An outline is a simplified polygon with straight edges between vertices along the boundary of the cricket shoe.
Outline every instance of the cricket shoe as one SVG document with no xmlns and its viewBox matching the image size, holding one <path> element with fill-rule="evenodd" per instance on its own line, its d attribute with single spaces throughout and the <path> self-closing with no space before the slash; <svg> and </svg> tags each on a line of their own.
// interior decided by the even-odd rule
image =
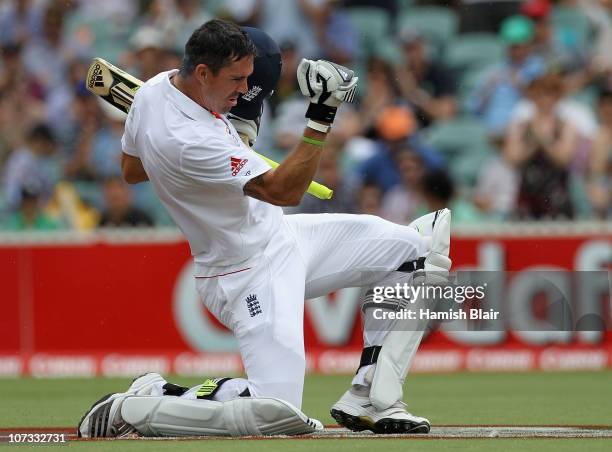
<svg viewBox="0 0 612 452">
<path fill-rule="evenodd" d="M 315 430 L 315 432 L 320 432 L 324 431 L 324 426 L 321 421 L 318 420 L 313 418 L 308 418 L 308 419 L 307 423 L 312 426 Z"/>
<path fill-rule="evenodd" d="M 121 407 L 125 399 L 134 395 L 127 393 L 114 393 L 106 395 L 94 403 L 81 419 L 77 428 L 77 434 L 79 438 L 99 438 L 106 437 L 117 438 L 124 437 L 137 432 L 131 425 L 124 421 L 121 415 Z"/>
<path fill-rule="evenodd" d="M 375 409 L 367 396 L 358 396 L 348 390 L 333 406 L 330 412 L 333 418 L 341 425 L 353 431 L 369 430 L 378 434 L 424 434 L 430 432 L 430 423 L 427 419 L 413 415 L 406 410 L 406 406 L 402 401 L 398 401 L 390 407 L 380 411 Z"/>
<path fill-rule="evenodd" d="M 136 432 L 134 428 L 123 420 L 120 413 L 122 403 L 127 397 L 135 395 L 141 396 L 154 395 L 162 395 L 158 393 L 166 382 L 160 374 L 156 373 L 146 373 L 134 379 L 125 393 L 119 393 L 109 394 L 103 397 L 92 405 L 91 409 L 82 417 L 78 427 L 78 436 L 86 438 L 105 437 L 122 437 Z"/>
<path fill-rule="evenodd" d="M 438 284 L 447 282 L 449 273 L 452 263 L 449 257 L 450 245 L 451 211 L 445 208 L 425 215 L 413 221 L 409 226 L 418 231 L 426 240 L 428 245 L 429 251 L 424 257 L 424 273 L 417 271 L 415 274 L 415 283 L 420 279 L 427 284 Z"/>
</svg>

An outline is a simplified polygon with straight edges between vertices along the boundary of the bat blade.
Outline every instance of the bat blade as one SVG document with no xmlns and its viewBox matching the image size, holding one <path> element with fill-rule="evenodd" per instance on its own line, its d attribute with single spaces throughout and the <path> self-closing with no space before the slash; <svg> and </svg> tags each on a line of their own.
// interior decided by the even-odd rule
<svg viewBox="0 0 612 452">
<path fill-rule="evenodd" d="M 137 90 L 142 86 L 143 82 L 105 60 L 101 58 L 95 58 L 92 62 L 87 73 L 86 86 L 88 90 L 122 111 L 128 113 Z"/>
</svg>

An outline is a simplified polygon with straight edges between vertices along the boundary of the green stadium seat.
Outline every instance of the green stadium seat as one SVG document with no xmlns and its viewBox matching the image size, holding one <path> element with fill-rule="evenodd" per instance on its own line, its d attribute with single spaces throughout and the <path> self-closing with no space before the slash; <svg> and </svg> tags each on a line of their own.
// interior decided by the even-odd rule
<svg viewBox="0 0 612 452">
<path fill-rule="evenodd" d="M 412 7 L 405 9 L 398 17 L 397 28 L 400 32 L 406 29 L 416 30 L 423 34 L 427 39 L 439 49 L 441 49 L 456 35 L 458 27 L 458 19 L 456 13 L 449 8 L 434 6 Z"/>
<path fill-rule="evenodd" d="M 0 229 L 2 229 L 2 226 L 6 217 L 8 216 L 9 212 L 8 206 L 4 196 L 1 192 L 0 194 Z"/>
<path fill-rule="evenodd" d="M 367 64 L 365 60 L 361 59 L 354 62 L 351 66 L 351 68 L 359 78 L 357 86 L 356 94 L 358 98 L 362 98 L 367 94 L 368 90 Z M 285 156 L 283 154 L 283 159 Z"/>
<path fill-rule="evenodd" d="M 101 56 L 110 61 L 116 62 L 125 50 L 125 45 L 130 33 L 130 28 L 128 23 L 125 24 L 114 21 L 92 17 L 90 18 L 84 18 L 78 10 L 75 14 L 68 16 L 66 27 L 66 36 L 72 36 L 85 30 L 91 33 L 93 40 L 92 51 L 94 56 Z"/>
<path fill-rule="evenodd" d="M 483 146 L 470 148 L 470 152 L 463 153 L 452 158 L 449 163 L 449 171 L 454 181 L 461 187 L 468 187 L 472 188 L 476 185 L 479 174 L 483 166 L 491 157 L 495 155 L 495 150 L 487 144 Z"/>
<path fill-rule="evenodd" d="M 577 219 L 588 219 L 593 217 L 594 213 L 593 205 L 592 204 L 587 193 L 586 182 L 582 176 L 574 173 L 570 175 L 569 186 L 570 195 L 574 210 L 575 215 Z"/>
<path fill-rule="evenodd" d="M 423 131 L 424 138 L 427 142 L 438 149 L 451 161 L 451 167 L 454 157 L 461 156 L 479 154 L 482 150 L 490 147 L 487 132 L 485 126 L 475 119 L 468 117 L 461 117 L 453 120 L 437 122 Z"/>
<path fill-rule="evenodd" d="M 413 7 L 414 6 L 415 0 L 397 0 L 397 5 L 399 6 L 400 10 L 405 10 Z"/>
<path fill-rule="evenodd" d="M 201 3 L 205 3 L 204 8 L 210 15 L 215 16 L 219 14 L 222 11 L 223 7 L 224 0 L 208 0 L 204 2 Z"/>
<path fill-rule="evenodd" d="M 572 96 L 573 99 L 581 103 L 587 107 L 592 111 L 595 112 L 597 108 L 599 93 L 598 89 L 593 86 L 589 86 L 579 91 Z"/>
<path fill-rule="evenodd" d="M 147 212 L 152 218 L 156 226 L 172 226 L 174 224 L 170 216 L 152 188 L 151 184 L 138 184 L 132 187 L 133 201 L 135 206 Z"/>
<path fill-rule="evenodd" d="M 457 71 L 473 70 L 479 68 L 495 63 L 503 59 L 505 52 L 505 47 L 496 34 L 488 33 L 468 33 L 470 34 L 459 35 L 449 42 L 445 50 L 444 61 L 446 66 Z"/>
<path fill-rule="evenodd" d="M 564 7 L 558 6 L 553 9 L 550 18 L 557 37 L 564 46 L 583 50 L 587 49 L 593 31 L 588 17 L 576 7 Z"/>
<path fill-rule="evenodd" d="M 370 7 L 356 7 L 354 8 L 348 8 L 346 11 L 352 23 L 357 30 L 360 37 L 364 59 L 375 53 L 380 42 L 388 40 L 391 24 L 391 20 L 387 12 L 378 8 Z"/>
<path fill-rule="evenodd" d="M 393 65 L 397 65 L 399 61 L 402 61 L 402 52 L 396 40 L 395 40 L 390 37 L 385 37 L 377 42 L 374 49 L 374 56 L 384 60 Z"/>
<path fill-rule="evenodd" d="M 98 210 L 104 210 L 104 202 L 102 189 L 102 184 L 97 182 L 89 181 L 77 180 L 72 183 L 79 196 L 81 200 L 87 204 L 92 206 Z"/>
<path fill-rule="evenodd" d="M 459 109 L 462 111 L 466 111 L 466 102 L 468 97 L 487 73 L 491 71 L 493 64 L 492 65 L 480 67 L 471 68 L 458 75 L 457 93 Z"/>
</svg>

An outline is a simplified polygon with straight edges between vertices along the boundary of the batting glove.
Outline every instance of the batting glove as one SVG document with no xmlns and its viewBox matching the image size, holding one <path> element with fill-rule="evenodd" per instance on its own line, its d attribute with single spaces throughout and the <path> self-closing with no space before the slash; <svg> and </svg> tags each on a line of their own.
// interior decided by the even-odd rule
<svg viewBox="0 0 612 452">
<path fill-rule="evenodd" d="M 310 98 L 310 104 L 305 116 L 311 120 L 331 123 L 334 119 L 337 109 L 342 102 L 352 102 L 354 98 L 358 77 L 354 76 L 354 72 L 346 67 L 324 60 L 315 61 L 302 59 L 297 69 L 297 79 L 302 94 Z"/>
</svg>

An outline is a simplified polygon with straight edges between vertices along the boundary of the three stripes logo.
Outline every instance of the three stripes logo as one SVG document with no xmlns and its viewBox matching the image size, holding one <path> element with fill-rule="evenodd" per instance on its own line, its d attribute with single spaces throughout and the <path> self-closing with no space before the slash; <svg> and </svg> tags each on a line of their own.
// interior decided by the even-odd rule
<svg viewBox="0 0 612 452">
<path fill-rule="evenodd" d="M 124 107 L 126 112 L 128 111 L 132 104 L 134 99 L 134 91 L 128 87 L 125 83 L 122 82 L 115 85 L 111 88 L 111 93 L 115 104 L 118 104 Z"/>
<path fill-rule="evenodd" d="M 247 308 L 249 311 L 249 315 L 252 317 L 262 313 L 262 310 L 258 300 L 255 294 L 250 294 L 246 299 Z"/>
<path fill-rule="evenodd" d="M 231 157 L 230 160 L 231 168 L 231 172 L 232 176 L 236 176 L 248 161 L 248 159 L 242 159 L 234 157 Z"/>
<path fill-rule="evenodd" d="M 88 81 L 89 87 L 90 89 L 95 88 L 99 88 L 104 86 L 104 79 L 101 67 L 99 63 L 96 63 L 91 72 L 91 75 Z"/>
<path fill-rule="evenodd" d="M 344 102 L 350 103 L 354 101 L 356 90 L 356 86 L 352 86 L 354 87 L 347 91 L 344 97 Z"/>
<path fill-rule="evenodd" d="M 132 82 L 124 77 L 121 71 L 116 68 L 112 69 L 100 62 L 94 62 L 90 67 L 87 76 L 87 88 L 93 93 L 104 98 L 114 106 L 127 113 L 133 103 L 135 94 L 138 88 L 137 84 Z"/>
</svg>

